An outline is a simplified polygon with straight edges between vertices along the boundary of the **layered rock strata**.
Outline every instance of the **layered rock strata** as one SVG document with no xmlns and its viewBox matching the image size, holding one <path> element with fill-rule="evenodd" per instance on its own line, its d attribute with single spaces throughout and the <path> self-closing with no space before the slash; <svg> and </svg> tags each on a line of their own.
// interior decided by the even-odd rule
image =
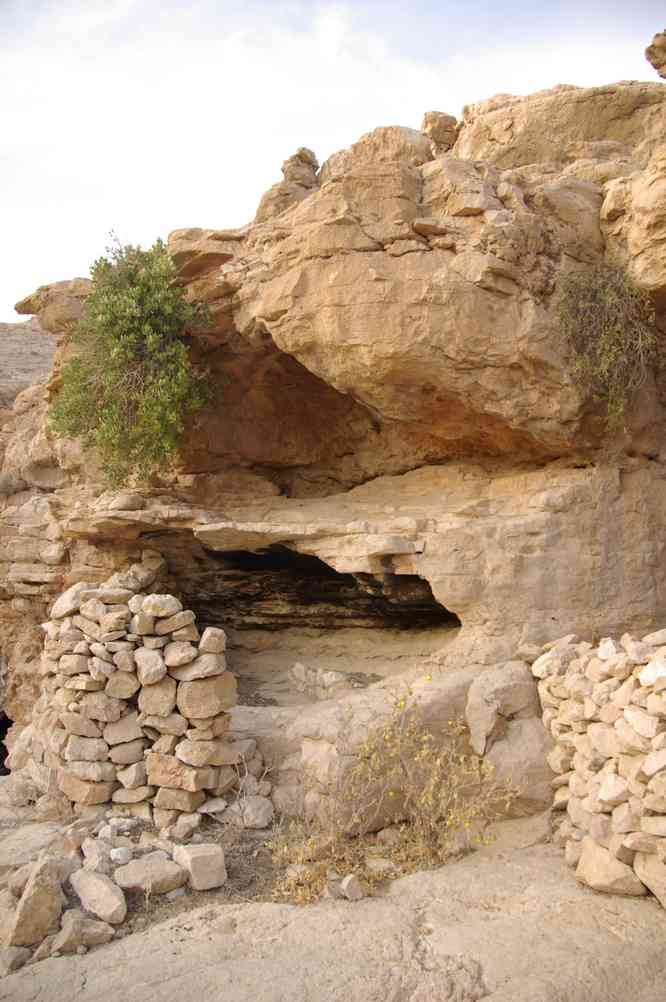
<svg viewBox="0 0 666 1002">
<path fill-rule="evenodd" d="M 606 637 L 597 647 L 568 635 L 555 643 L 532 664 L 532 674 L 537 678 L 544 725 L 556 743 L 547 760 L 555 774 L 553 808 L 567 813 L 556 834 L 578 879 L 597 890 L 626 895 L 645 895 L 647 887 L 666 908 L 666 630 L 660 629 L 638 639 L 625 633 L 618 642 Z"/>
</svg>

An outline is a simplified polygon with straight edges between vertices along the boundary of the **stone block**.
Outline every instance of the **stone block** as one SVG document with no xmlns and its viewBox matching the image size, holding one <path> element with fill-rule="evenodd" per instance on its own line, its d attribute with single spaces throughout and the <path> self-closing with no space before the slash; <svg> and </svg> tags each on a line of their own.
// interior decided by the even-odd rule
<svg viewBox="0 0 666 1002">
<path fill-rule="evenodd" d="M 200 843 L 195 845 L 177 845 L 174 850 L 173 857 L 175 862 L 187 872 L 190 886 L 195 890 L 207 890 L 221 886 L 227 881 L 227 874 L 224 855 L 222 847 L 215 843 Z"/>
</svg>

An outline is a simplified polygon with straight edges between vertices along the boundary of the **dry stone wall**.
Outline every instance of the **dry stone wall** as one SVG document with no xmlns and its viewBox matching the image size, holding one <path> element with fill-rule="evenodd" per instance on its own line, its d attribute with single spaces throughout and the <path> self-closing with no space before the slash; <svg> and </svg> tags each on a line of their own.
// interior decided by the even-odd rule
<svg viewBox="0 0 666 1002">
<path fill-rule="evenodd" d="M 606 637 L 595 647 L 570 635 L 554 643 L 532 663 L 532 674 L 537 678 L 544 725 L 556 743 L 547 760 L 555 773 L 553 806 L 556 811 L 567 811 L 556 835 L 580 881 L 599 891 L 627 895 L 646 895 L 648 888 L 666 908 L 666 629 L 661 629 L 638 640 L 626 632 L 618 642 Z"/>
<path fill-rule="evenodd" d="M 163 826 L 172 822 L 178 812 L 193 813 L 210 798 L 218 798 L 237 784 L 236 766 L 250 746 L 227 740 L 231 708 L 236 704 L 236 680 L 226 667 L 224 630 L 209 627 L 200 635 L 193 612 L 184 609 L 177 596 L 149 591 L 165 566 L 161 557 L 147 555 L 144 561 L 96 586 L 80 581 L 58 597 L 44 626 L 44 647 L 40 665 L 42 689 L 32 720 L 10 758 L 10 765 L 25 765 L 42 788 L 57 787 L 73 805 L 76 814 L 96 813 L 101 804 L 113 803 L 139 817 Z"/>
</svg>

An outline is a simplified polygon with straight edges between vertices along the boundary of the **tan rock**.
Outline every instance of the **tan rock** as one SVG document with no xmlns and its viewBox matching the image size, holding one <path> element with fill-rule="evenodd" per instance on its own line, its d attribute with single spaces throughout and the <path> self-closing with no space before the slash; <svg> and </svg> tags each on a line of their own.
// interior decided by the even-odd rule
<svg viewBox="0 0 666 1002">
<path fill-rule="evenodd" d="M 213 627 L 207 627 L 201 636 L 199 644 L 199 649 L 201 653 L 223 653 L 226 649 L 227 639 L 225 631 L 221 629 Z"/>
<path fill-rule="evenodd" d="M 152 716 L 167 717 L 171 714 L 176 704 L 177 683 L 169 675 L 164 675 L 161 679 L 149 685 L 144 685 L 139 693 L 138 704 L 141 713 Z"/>
<path fill-rule="evenodd" d="M 106 725 L 103 732 L 104 740 L 111 746 L 123 743 L 127 743 L 143 737 L 143 732 L 138 722 L 138 712 L 132 712 L 127 714 L 119 720 Z"/>
<path fill-rule="evenodd" d="M 172 755 L 162 754 L 152 751 L 147 754 L 145 759 L 148 781 L 151 785 L 179 789 L 190 792 L 197 792 L 204 789 L 216 789 L 219 777 L 219 770 L 210 767 L 202 768 L 193 768 L 186 765 Z M 185 810 L 185 808 L 170 808 L 163 804 L 156 805 L 165 809 L 172 809 Z"/>
<path fill-rule="evenodd" d="M 204 792 L 196 792 L 179 789 L 161 787 L 158 791 L 155 797 L 154 802 L 155 807 L 162 810 L 176 810 L 189 813 L 195 811 L 206 799 Z"/>
<path fill-rule="evenodd" d="M 117 764 L 127 765 L 142 761 L 146 742 L 143 738 L 134 740 L 129 742 L 117 744 L 111 747 L 109 754 L 111 761 Z"/>
<path fill-rule="evenodd" d="M 72 874 L 70 882 L 84 909 L 110 925 L 120 925 L 124 920 L 127 913 L 127 907 L 124 894 L 120 887 L 104 874 L 81 869 Z"/>
<path fill-rule="evenodd" d="M 597 844 L 590 838 L 584 838 L 582 845 L 582 852 L 576 871 L 576 879 L 595 890 L 607 893 L 631 896 L 640 896 L 646 894 L 646 889 L 630 867 L 612 856 L 608 850 Z"/>
<path fill-rule="evenodd" d="M 176 597 L 169 595 L 152 594 L 145 597 L 142 604 L 142 611 L 157 618 L 173 616 L 182 610 L 182 604 Z"/>
<path fill-rule="evenodd" d="M 70 800 L 83 805 L 96 805 L 109 801 L 116 784 L 112 782 L 90 782 L 79 779 L 63 769 L 58 772 L 58 787 Z"/>
<path fill-rule="evenodd" d="M 38 862 L 34 867 L 16 908 L 14 916 L 6 935 L 6 946 L 31 946 L 40 942 L 47 935 L 57 932 L 65 899 L 60 886 L 60 878 L 56 863 L 47 858 Z"/>
<path fill-rule="evenodd" d="M 218 843 L 201 843 L 196 845 L 177 845 L 174 850 L 173 858 L 175 862 L 187 872 L 190 886 L 195 890 L 208 890 L 220 886 L 226 882 L 227 874 L 223 849 Z"/>
<path fill-rule="evenodd" d="M 61 930 L 54 938 L 51 945 L 51 953 L 71 954 L 76 952 L 81 946 L 90 947 L 109 942 L 114 936 L 114 928 L 106 922 L 97 921 L 86 917 L 80 909 L 69 909 L 63 914 L 61 922 Z"/>
<path fill-rule="evenodd" d="M 169 674 L 180 682 L 188 682 L 222 674 L 226 672 L 226 657 L 222 654 L 201 654 L 190 662 L 178 667 L 169 668 Z"/>
<path fill-rule="evenodd" d="M 175 750 L 176 757 L 187 764 L 195 767 L 233 765 L 237 764 L 241 759 L 240 753 L 233 745 L 223 741 L 191 741 L 186 739 L 178 744 Z"/>
<path fill-rule="evenodd" d="M 184 868 L 169 859 L 163 851 L 155 851 L 114 870 L 114 881 L 124 890 L 141 891 L 147 894 L 160 894 L 173 890 L 187 882 L 188 875 Z"/>
<path fill-rule="evenodd" d="M 119 721 L 127 705 L 121 700 L 116 699 L 102 692 L 85 694 L 79 703 L 80 711 L 83 715 L 91 719 L 108 723 L 113 723 Z"/>
<path fill-rule="evenodd" d="M 144 687 L 158 682 L 166 675 L 166 667 L 161 653 L 157 650 L 151 650 L 145 647 L 141 647 L 135 651 L 135 658 L 137 666 L 137 673 L 139 680 Z"/>
<path fill-rule="evenodd" d="M 119 671 L 110 677 L 104 690 L 107 695 L 122 700 L 128 700 L 132 698 L 140 688 L 140 684 L 138 680 L 134 675 L 124 671 Z"/>
<path fill-rule="evenodd" d="M 634 859 L 634 869 L 637 877 L 655 896 L 663 908 L 666 908 L 666 865 L 657 855 L 638 852 Z"/>
<path fill-rule="evenodd" d="M 123 769 L 117 770 L 117 778 L 124 788 L 129 789 L 134 789 L 146 785 L 147 773 L 145 762 L 141 761 L 130 765 Z"/>
<path fill-rule="evenodd" d="M 101 733 L 100 728 L 91 720 L 77 713 L 71 712 L 62 712 L 59 718 L 60 722 L 66 731 L 71 734 L 89 738 L 101 738 Z"/>
<path fill-rule="evenodd" d="M 187 609 L 165 618 L 159 619 L 156 621 L 154 633 L 160 637 L 191 625 L 195 622 L 195 614 Z"/>
<path fill-rule="evenodd" d="M 149 799 L 155 794 L 155 788 L 151 786 L 145 785 L 132 788 L 124 788 L 116 789 L 112 796 L 112 802 L 120 804 L 136 804 Z"/>
<path fill-rule="evenodd" d="M 181 736 L 186 733 L 187 727 L 187 720 L 178 713 L 171 713 L 166 716 L 158 716 L 141 714 L 140 719 L 142 726 L 153 729 L 164 735 L 175 736 Z"/>
<path fill-rule="evenodd" d="M 109 746 L 102 738 L 89 738 L 72 735 L 68 739 L 64 754 L 65 759 L 69 761 L 77 761 L 102 762 L 108 760 L 109 750 Z"/>
<path fill-rule="evenodd" d="M 647 59 L 658 73 L 662 77 L 666 77 L 666 31 L 655 34 L 651 43 L 646 50 L 645 54 Z"/>
<path fill-rule="evenodd" d="M 216 716 L 220 713 L 233 707 L 236 702 L 236 679 L 228 672 L 219 675 L 180 683 L 177 692 L 177 705 L 182 715 L 188 718 L 196 718 Z"/>
<path fill-rule="evenodd" d="M 105 761 L 101 762 L 97 761 L 68 761 L 66 768 L 68 774 L 82 780 L 89 782 L 113 782 L 116 777 L 116 770 L 113 763 Z"/>
</svg>

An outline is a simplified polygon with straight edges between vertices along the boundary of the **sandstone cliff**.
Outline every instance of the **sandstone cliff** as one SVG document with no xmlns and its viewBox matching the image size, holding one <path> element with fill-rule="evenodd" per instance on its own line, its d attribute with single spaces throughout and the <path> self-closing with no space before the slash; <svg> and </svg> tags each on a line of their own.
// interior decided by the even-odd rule
<svg viewBox="0 0 666 1002">
<path fill-rule="evenodd" d="M 99 581 L 139 555 L 146 540 L 167 558 L 171 584 L 197 612 L 241 627 L 257 624 L 248 598 L 258 591 L 237 584 L 255 570 L 247 554 L 258 554 L 264 572 L 274 574 L 271 554 L 304 555 L 347 577 L 335 600 L 320 603 L 318 626 L 340 626 L 340 607 L 367 624 L 368 592 L 394 608 L 410 604 L 416 587 L 422 601 L 461 621 L 462 629 L 434 660 L 471 667 L 510 658 L 521 645 L 535 645 L 573 630 L 586 634 L 647 628 L 666 607 L 664 449 L 666 383 L 647 385 L 621 439 L 609 454 L 601 408 L 574 387 L 552 307 L 560 277 L 604 259 L 622 262 L 663 309 L 666 302 L 666 145 L 666 88 L 663 84 L 621 83 L 599 88 L 560 87 L 525 98 L 501 95 L 465 108 L 462 121 L 431 111 L 420 131 L 395 126 L 376 129 L 319 167 L 313 152 L 302 147 L 283 166 L 284 179 L 263 196 L 255 220 L 239 230 L 189 229 L 174 232 L 168 242 L 184 285 L 210 306 L 211 327 L 191 338 L 192 354 L 220 386 L 221 398 L 196 420 L 183 449 L 181 467 L 150 488 L 113 494 L 104 491 L 94 460 L 47 430 L 46 409 L 59 375 L 20 394 L 0 430 L 0 662 L 6 666 L 4 700 L 10 719 L 26 723 L 40 684 L 34 668 L 41 643 L 37 628 L 55 594 L 75 580 Z M 66 346 L 67 327 L 79 316 L 88 282 L 78 278 L 42 288 L 17 305 Z M 268 578 L 275 602 L 261 613 L 263 628 L 309 617 L 307 602 L 288 584 L 281 593 Z"/>
</svg>

